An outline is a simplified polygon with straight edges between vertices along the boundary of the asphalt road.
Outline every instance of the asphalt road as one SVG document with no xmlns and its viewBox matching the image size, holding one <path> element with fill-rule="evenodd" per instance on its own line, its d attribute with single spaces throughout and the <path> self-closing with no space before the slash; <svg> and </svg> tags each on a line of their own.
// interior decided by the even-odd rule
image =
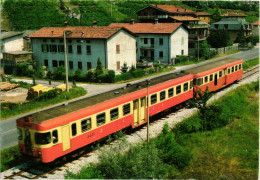
<svg viewBox="0 0 260 180">
<path fill-rule="evenodd" d="M 1 135 L 0 144 L 0 149 L 4 149 L 17 144 L 18 142 L 17 138 L 16 121 L 19 117 L 25 116 L 27 114 L 23 114 L 23 115 L 8 119 L 0 122 L 0 137 Z M 259 57 L 259 47 L 253 49 L 245 51 L 242 51 L 238 53 L 231 55 L 215 59 L 216 60 L 202 62 L 202 63 L 191 65 L 181 67 L 177 67 L 175 71 L 185 70 L 190 68 L 193 67 L 209 63 L 213 61 L 217 61 L 221 59 L 228 58 L 226 57 L 239 58 L 246 60 L 244 61 L 251 59 L 255 57 Z M 88 90 L 88 94 L 85 96 L 87 97 L 95 95 L 104 92 L 122 87 L 126 85 L 126 83 L 122 83 L 124 84 L 104 85 L 83 84 L 78 84 L 76 85 L 81 86 Z M 42 81 L 43 82 L 36 82 L 45 84 L 44 83 L 48 84 L 47 80 L 46 82 Z M 138 81 L 134 81 L 136 82 L 131 82 L 133 83 L 138 82 Z M 144 79 L 140 80 L 139 81 L 143 81 Z M 48 109 L 46 108 L 45 108 L 41 110 Z M 56 105 L 57 106 L 61 104 Z"/>
</svg>

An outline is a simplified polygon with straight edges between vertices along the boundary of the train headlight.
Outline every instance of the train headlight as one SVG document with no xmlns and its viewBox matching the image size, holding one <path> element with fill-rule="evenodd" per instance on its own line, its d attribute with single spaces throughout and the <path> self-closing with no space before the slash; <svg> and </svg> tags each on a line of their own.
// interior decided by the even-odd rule
<svg viewBox="0 0 260 180">
<path fill-rule="evenodd" d="M 38 151 L 38 156 L 41 156 L 42 154 L 42 152 L 40 151 Z"/>
</svg>

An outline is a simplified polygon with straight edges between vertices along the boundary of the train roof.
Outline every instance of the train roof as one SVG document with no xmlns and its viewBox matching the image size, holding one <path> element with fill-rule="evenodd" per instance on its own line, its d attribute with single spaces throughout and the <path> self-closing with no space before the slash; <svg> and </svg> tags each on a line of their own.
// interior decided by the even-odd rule
<svg viewBox="0 0 260 180">
<path fill-rule="evenodd" d="M 185 71 L 185 72 L 193 74 L 197 74 L 208 71 L 209 70 L 217 68 L 222 66 L 225 65 L 239 61 L 243 60 L 242 59 L 234 58 L 225 58 L 225 59 L 213 62 L 203 65 L 193 68 L 186 70 Z"/>
<path fill-rule="evenodd" d="M 30 116 L 32 116 L 32 123 L 39 124 L 48 120 L 79 110 L 88 107 L 107 101 L 112 99 L 117 98 L 132 92 L 143 89 L 147 87 L 146 82 L 146 80 L 143 81 L 138 83 L 132 84 L 130 86 L 116 89 L 114 90 L 103 93 L 89 97 L 76 101 L 68 103 L 66 106 L 63 105 L 45 110 L 29 115 Z M 190 74 L 191 73 L 181 72 L 175 73 L 177 72 L 173 73 L 172 73 L 165 75 L 159 77 L 151 78 L 150 82 L 150 86 L 151 86 L 165 82 L 174 79 L 180 78 Z"/>
</svg>

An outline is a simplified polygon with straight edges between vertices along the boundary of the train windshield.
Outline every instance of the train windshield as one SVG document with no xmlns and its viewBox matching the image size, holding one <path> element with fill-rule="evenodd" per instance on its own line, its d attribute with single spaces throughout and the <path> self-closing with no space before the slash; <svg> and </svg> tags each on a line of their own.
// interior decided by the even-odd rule
<svg viewBox="0 0 260 180">
<path fill-rule="evenodd" d="M 47 133 L 35 133 L 35 143 L 41 145 L 43 145 L 51 143 L 51 133 L 49 132 L 45 132 Z"/>
</svg>

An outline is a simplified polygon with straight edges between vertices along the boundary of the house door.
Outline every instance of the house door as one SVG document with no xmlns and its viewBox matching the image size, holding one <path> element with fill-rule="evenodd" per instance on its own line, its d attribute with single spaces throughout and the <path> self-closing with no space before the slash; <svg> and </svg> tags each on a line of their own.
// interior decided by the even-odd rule
<svg viewBox="0 0 260 180">
<path fill-rule="evenodd" d="M 214 79 L 214 85 L 217 86 L 218 78 L 217 74 L 216 72 Z"/>
<path fill-rule="evenodd" d="M 61 129 L 62 139 L 63 147 L 63 151 L 65 151 L 69 149 L 70 149 L 70 128 L 69 124 L 62 126 Z"/>
<path fill-rule="evenodd" d="M 134 100 L 133 103 L 133 109 L 134 125 L 136 126 L 140 124 L 145 121 L 146 117 L 146 99 L 147 98 L 143 97 L 142 98 Z"/>
</svg>

